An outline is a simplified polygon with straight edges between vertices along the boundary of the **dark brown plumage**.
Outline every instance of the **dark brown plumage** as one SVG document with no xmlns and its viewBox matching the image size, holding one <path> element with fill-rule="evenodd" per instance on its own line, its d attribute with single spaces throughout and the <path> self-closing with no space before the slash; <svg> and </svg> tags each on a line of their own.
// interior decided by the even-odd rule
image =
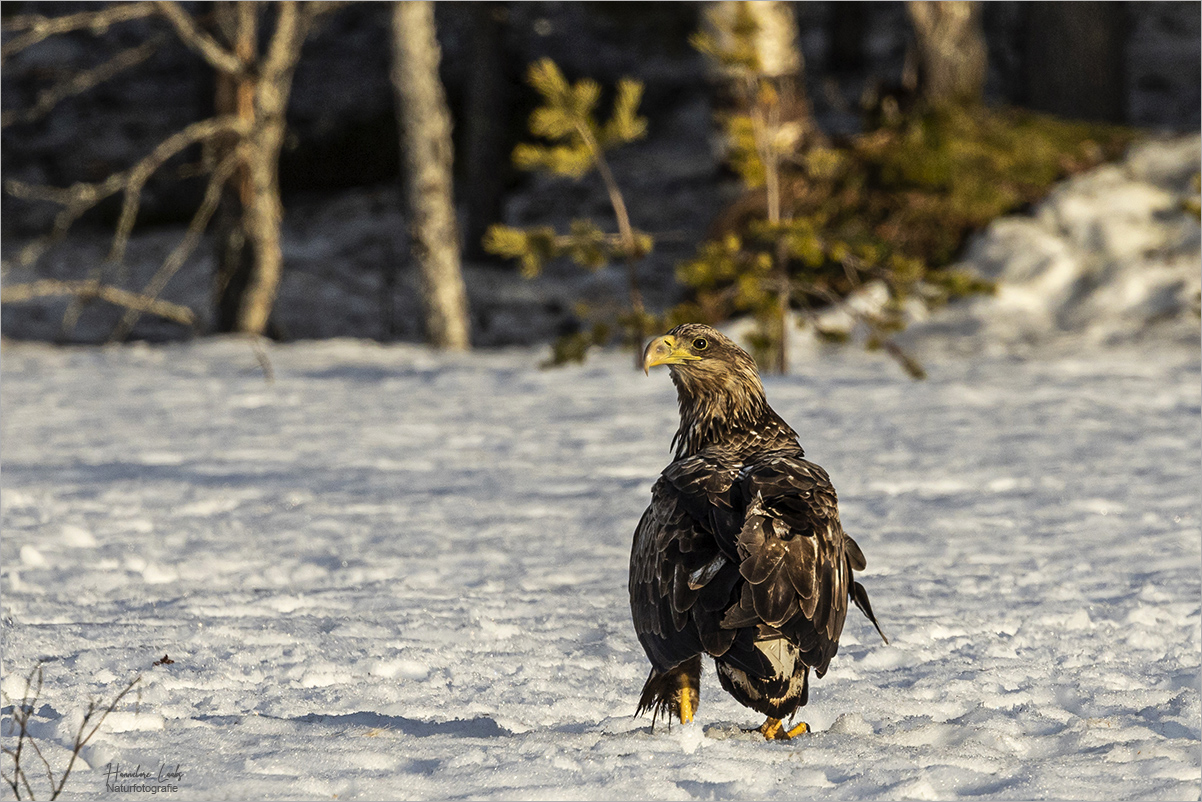
<svg viewBox="0 0 1202 802">
<path fill-rule="evenodd" d="M 796 434 L 768 405 L 754 360 L 726 336 L 707 326 L 686 323 L 648 344 L 643 366 L 668 365 L 679 396 L 680 426 L 674 438 L 675 458 L 652 488 L 652 501 L 636 530 L 631 557 L 629 586 L 634 627 L 652 665 L 637 711 L 653 710 L 688 722 L 697 706 L 702 654 L 714 657 L 721 685 L 741 703 L 769 717 L 761 731 L 768 737 L 787 737 L 779 723 L 807 702 L 809 669 L 821 678 L 834 658 L 850 599 L 876 624 L 866 593 L 852 573 L 866 567 L 861 549 L 840 527 L 836 494 L 824 469 L 806 460 Z"/>
</svg>

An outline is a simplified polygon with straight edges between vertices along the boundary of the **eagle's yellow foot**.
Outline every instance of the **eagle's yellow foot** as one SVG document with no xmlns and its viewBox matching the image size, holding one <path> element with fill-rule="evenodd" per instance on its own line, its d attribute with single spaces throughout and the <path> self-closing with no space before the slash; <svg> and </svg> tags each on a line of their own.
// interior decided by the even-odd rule
<svg viewBox="0 0 1202 802">
<path fill-rule="evenodd" d="M 785 739 L 791 739 L 795 737 L 809 732 L 810 731 L 807 723 L 801 722 L 782 736 L 778 736 L 778 738 Z"/>
<path fill-rule="evenodd" d="M 785 731 L 781 720 L 769 717 L 759 728 L 752 730 L 746 730 L 749 732 L 759 732 L 764 736 L 766 740 L 789 740 L 798 735 L 803 734 L 809 731 L 808 725 L 804 722 L 799 724 L 790 730 Z"/>
<path fill-rule="evenodd" d="M 680 721 L 682 725 L 692 722 L 699 700 L 699 695 L 696 688 L 692 687 L 687 677 L 683 677 L 678 695 L 679 703 L 679 711 Z"/>
<path fill-rule="evenodd" d="M 781 720 L 776 719 L 769 717 L 758 730 L 764 736 L 766 740 L 774 740 L 780 732 L 782 725 Z"/>
</svg>

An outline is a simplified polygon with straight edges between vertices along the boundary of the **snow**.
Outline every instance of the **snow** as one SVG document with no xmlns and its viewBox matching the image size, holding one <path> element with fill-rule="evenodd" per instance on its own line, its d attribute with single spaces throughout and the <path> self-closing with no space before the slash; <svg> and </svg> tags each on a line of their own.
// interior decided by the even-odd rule
<svg viewBox="0 0 1202 802">
<path fill-rule="evenodd" d="M 913 383 L 889 360 L 849 349 L 799 363 L 793 376 L 767 378 L 768 396 L 839 488 L 843 521 L 869 559 L 863 579 L 890 644 L 853 610 L 835 660 L 800 715 L 815 732 L 784 744 L 741 732 L 761 720 L 723 693 L 707 668 L 697 721 L 682 728 L 631 716 L 648 666 L 631 628 L 625 587 L 630 540 L 654 479 L 667 462 L 677 405 L 666 374 L 634 372 L 628 354 L 602 353 L 583 366 L 541 372 L 537 348 L 442 356 L 418 347 L 345 340 L 267 346 L 276 378 L 266 383 L 254 353 L 243 340 L 218 338 L 177 345 L 74 348 L 8 342 L 3 349 L 2 597 L 5 694 L 19 698 L 28 669 L 45 659 L 45 686 L 30 725 L 58 769 L 89 697 L 110 698 L 139 672 L 143 682 L 85 749 L 64 798 L 104 795 L 106 766 L 183 772 L 170 799 L 339 799 L 1200 798 L 1202 631 L 1199 347 L 1172 341 L 1055 352 L 1038 359 L 936 354 L 924 362 L 931 378 Z"/>
<path fill-rule="evenodd" d="M 1173 339 L 1185 343 L 1197 343 L 1202 273 L 1202 233 L 1197 216 L 1186 209 L 1184 202 L 1199 195 L 1193 183 L 1202 157 L 1202 137 L 1197 134 L 1135 144 L 1121 163 L 1103 165 L 1061 183 L 1029 214 L 997 218 L 973 241 L 959 267 L 998 283 L 997 295 L 952 304 L 904 333 L 898 340 L 922 354 L 952 348 L 962 353 L 982 352 L 1034 354 L 1056 340 L 1074 341 L 1078 347 Z"/>
</svg>

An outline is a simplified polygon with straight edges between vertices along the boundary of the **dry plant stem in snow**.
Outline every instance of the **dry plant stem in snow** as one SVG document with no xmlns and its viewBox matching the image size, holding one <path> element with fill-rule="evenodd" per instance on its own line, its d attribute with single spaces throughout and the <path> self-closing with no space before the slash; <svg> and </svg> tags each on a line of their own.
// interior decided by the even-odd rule
<svg viewBox="0 0 1202 802">
<path fill-rule="evenodd" d="M 28 730 L 29 721 L 43 686 L 43 664 L 39 663 L 27 677 L 23 696 L 19 705 L 4 693 L 5 701 L 12 705 L 12 716 L 8 731 L 3 736 L 17 735 L 16 747 L 4 746 L 1 753 L 11 761 L 11 769 L 7 771 L 0 769 L 0 776 L 13 792 L 16 800 L 37 799 L 26 766 L 30 760 L 30 753 L 36 756 L 46 774 L 50 800 L 58 799 L 65 786 L 81 750 L 96 734 L 107 717 L 141 680 L 142 674 L 137 675 L 107 705 L 96 699 L 91 700 L 74 737 L 68 762 L 57 779 L 53 768 Z"/>
</svg>

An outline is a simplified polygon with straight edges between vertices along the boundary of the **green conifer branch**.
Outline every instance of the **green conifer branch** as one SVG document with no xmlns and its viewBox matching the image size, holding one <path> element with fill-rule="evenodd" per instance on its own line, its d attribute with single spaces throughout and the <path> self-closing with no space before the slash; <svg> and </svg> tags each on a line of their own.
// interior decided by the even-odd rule
<svg viewBox="0 0 1202 802">
<path fill-rule="evenodd" d="M 568 233 L 561 235 L 548 228 L 520 229 L 496 225 L 490 227 L 482 243 L 487 251 L 521 262 L 523 276 L 535 277 L 549 258 L 567 257 L 586 268 L 595 270 L 619 259 L 625 262 L 631 313 L 623 318 L 627 325 L 638 328 L 630 339 L 641 342 L 647 317 L 637 278 L 637 263 L 653 248 L 653 237 L 633 228 L 623 195 L 605 156 L 605 151 L 646 136 L 647 120 L 636 113 L 644 92 L 641 82 L 623 78 L 617 85 L 611 116 L 602 126 L 594 115 L 601 96 L 601 85 L 588 78 L 570 84 L 553 60 L 545 58 L 530 65 L 526 80 L 542 97 L 542 104 L 530 115 L 529 130 L 544 143 L 520 143 L 513 152 L 513 163 L 522 170 L 540 170 L 577 180 L 596 168 L 606 189 L 618 229 L 617 235 L 605 233 L 590 220 L 573 220 Z M 592 336 L 577 339 L 564 353 L 574 353 L 593 342 Z"/>
</svg>

